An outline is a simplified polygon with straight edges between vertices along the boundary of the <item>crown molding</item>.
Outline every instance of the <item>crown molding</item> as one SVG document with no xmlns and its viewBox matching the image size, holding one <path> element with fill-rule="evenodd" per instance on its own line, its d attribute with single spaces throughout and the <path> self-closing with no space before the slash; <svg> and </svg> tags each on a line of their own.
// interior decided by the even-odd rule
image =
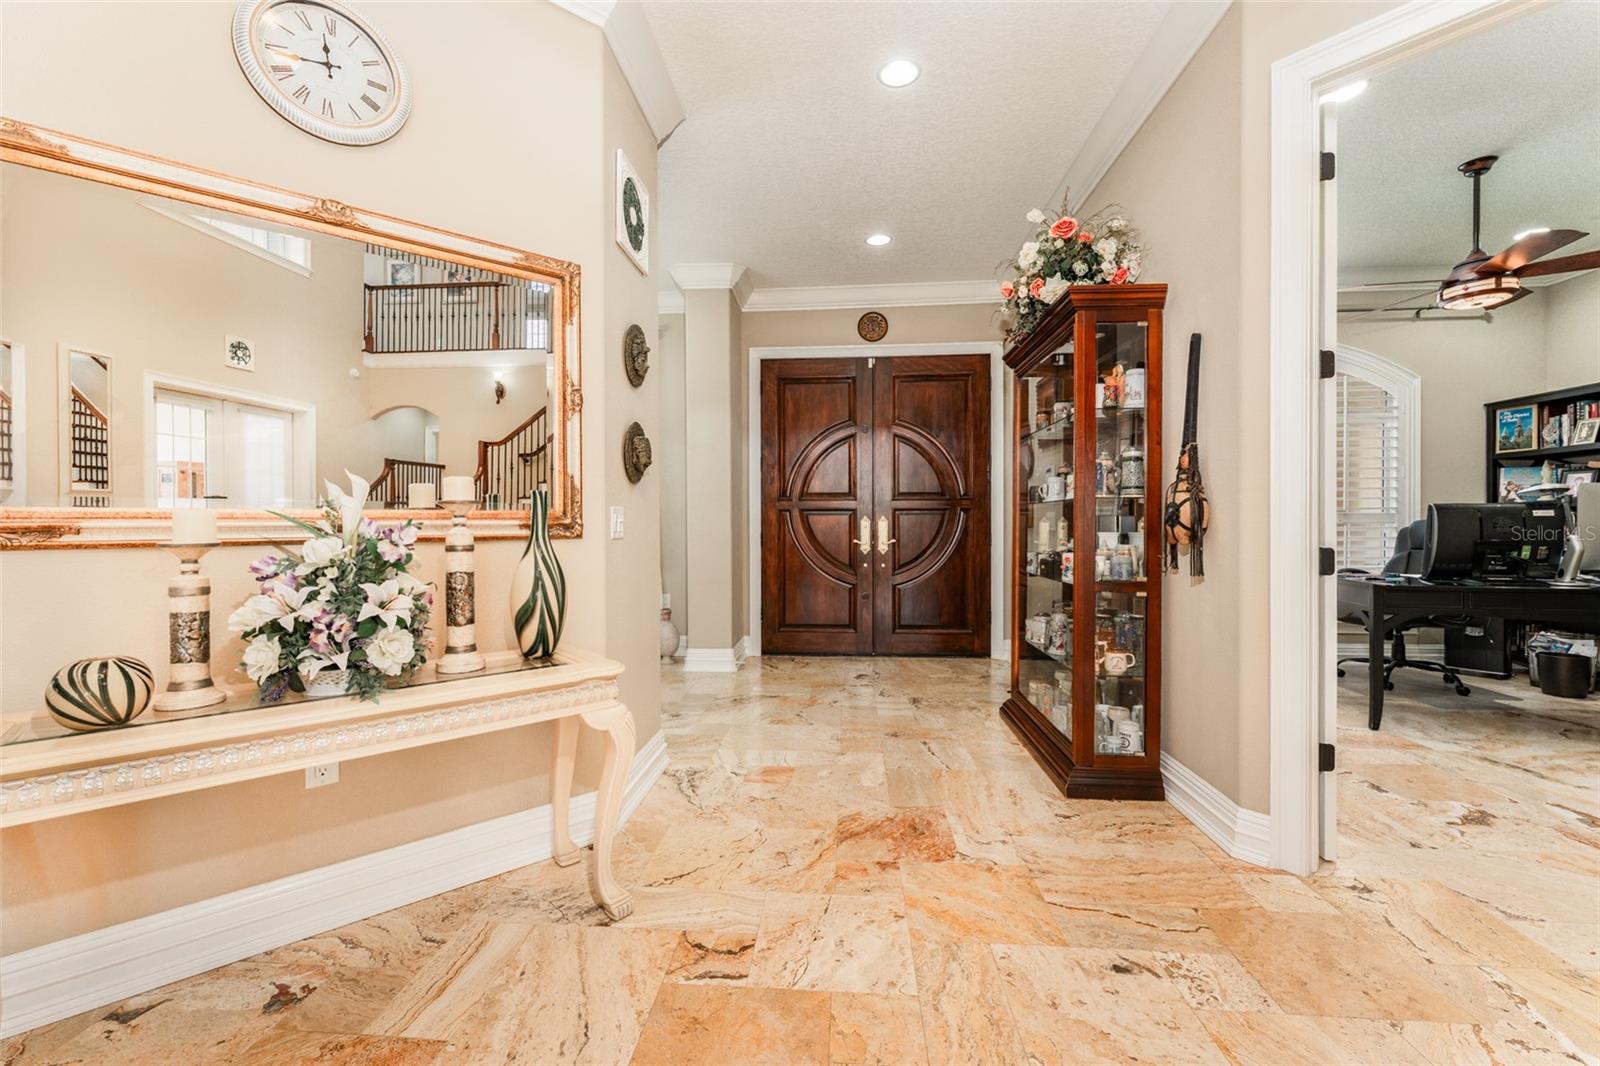
<svg viewBox="0 0 1600 1066">
<path fill-rule="evenodd" d="M 998 283 L 992 280 L 898 283 L 869 285 L 772 288 L 754 290 L 744 305 L 746 311 L 814 310 L 999 303 Z"/>
<path fill-rule="evenodd" d="M 685 119 L 684 109 L 644 13 L 642 4 L 619 2 L 615 0 L 550 0 L 558 7 L 600 28 L 660 146 Z"/>
<path fill-rule="evenodd" d="M 685 301 L 681 291 L 671 290 L 657 293 L 658 315 L 680 315 L 685 313 Z"/>
<path fill-rule="evenodd" d="M 668 269 L 679 290 L 705 290 L 714 289 L 731 291 L 740 308 L 744 308 L 751 295 L 752 285 L 750 274 L 744 265 L 735 262 L 678 264 Z"/>
<path fill-rule="evenodd" d="M 1091 194 L 1228 10 L 1232 0 L 1192 0 L 1172 5 L 1145 50 L 1133 66 L 1051 196 L 1049 204 L 1059 204 L 1070 190 L 1078 190 L 1079 203 Z"/>
</svg>

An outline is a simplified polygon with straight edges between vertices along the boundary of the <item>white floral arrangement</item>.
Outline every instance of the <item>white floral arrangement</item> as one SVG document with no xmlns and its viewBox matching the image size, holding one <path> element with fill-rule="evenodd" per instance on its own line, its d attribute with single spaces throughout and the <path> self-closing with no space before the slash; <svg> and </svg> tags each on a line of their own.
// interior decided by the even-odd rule
<svg viewBox="0 0 1600 1066">
<path fill-rule="evenodd" d="M 1013 275 L 999 284 L 1008 337 L 1030 333 L 1061 294 L 1074 285 L 1131 283 L 1138 278 L 1144 249 L 1138 231 L 1124 218 L 1118 205 L 1111 205 L 1091 217 L 1079 219 L 1064 201 L 1059 214 L 1049 214 L 1037 208 L 1027 212 L 1027 220 L 1039 227 L 1031 238 L 1023 243 L 1016 258 L 1003 266 Z"/>
<path fill-rule="evenodd" d="M 243 668 L 266 700 L 278 700 L 289 690 L 300 692 L 324 670 L 345 671 L 347 693 L 375 701 L 386 680 L 407 674 L 426 662 L 433 594 L 430 586 L 409 573 L 419 528 L 409 520 L 403 525 L 380 527 L 360 514 L 370 483 L 349 473 L 352 491 L 349 495 L 328 481 L 322 520 L 314 524 L 278 514 L 311 534 L 296 551 L 286 549 L 253 562 L 249 570 L 258 583 L 258 592 L 230 615 L 228 627 L 246 640 Z"/>
</svg>

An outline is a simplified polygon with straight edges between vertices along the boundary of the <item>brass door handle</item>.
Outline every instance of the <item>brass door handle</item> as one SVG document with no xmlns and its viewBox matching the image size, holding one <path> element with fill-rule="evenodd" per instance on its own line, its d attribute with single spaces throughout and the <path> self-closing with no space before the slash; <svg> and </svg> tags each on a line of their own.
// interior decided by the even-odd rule
<svg viewBox="0 0 1600 1066">
<path fill-rule="evenodd" d="M 864 515 L 859 518 L 859 537 L 850 543 L 857 546 L 864 557 L 870 555 L 871 545 L 871 518 Z"/>
<path fill-rule="evenodd" d="M 888 555 L 889 546 L 897 542 L 895 539 L 889 537 L 889 521 L 887 517 L 879 516 L 877 520 L 878 542 L 878 550 L 880 555 Z"/>
</svg>

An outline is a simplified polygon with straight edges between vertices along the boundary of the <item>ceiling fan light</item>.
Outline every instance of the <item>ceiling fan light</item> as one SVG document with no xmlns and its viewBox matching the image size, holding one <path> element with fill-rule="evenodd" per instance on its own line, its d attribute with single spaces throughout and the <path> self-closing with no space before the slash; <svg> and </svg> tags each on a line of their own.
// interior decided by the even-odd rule
<svg viewBox="0 0 1600 1066">
<path fill-rule="evenodd" d="M 1438 303 L 1441 308 L 1452 310 L 1489 310 L 1502 305 L 1517 297 L 1522 288 L 1519 278 L 1508 274 L 1466 280 L 1441 287 L 1438 293 Z"/>
</svg>

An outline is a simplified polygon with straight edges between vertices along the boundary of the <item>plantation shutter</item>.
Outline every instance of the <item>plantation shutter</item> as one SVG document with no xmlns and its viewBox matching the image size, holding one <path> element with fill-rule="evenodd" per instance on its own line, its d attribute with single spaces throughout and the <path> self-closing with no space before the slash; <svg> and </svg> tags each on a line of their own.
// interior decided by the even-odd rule
<svg viewBox="0 0 1600 1066">
<path fill-rule="evenodd" d="M 1365 379 L 1341 372 L 1335 376 L 1336 444 L 1337 566 L 1377 572 L 1391 559 L 1398 529 L 1405 520 L 1402 516 L 1403 482 L 1407 476 L 1401 446 L 1401 408 L 1396 395 Z"/>
</svg>

